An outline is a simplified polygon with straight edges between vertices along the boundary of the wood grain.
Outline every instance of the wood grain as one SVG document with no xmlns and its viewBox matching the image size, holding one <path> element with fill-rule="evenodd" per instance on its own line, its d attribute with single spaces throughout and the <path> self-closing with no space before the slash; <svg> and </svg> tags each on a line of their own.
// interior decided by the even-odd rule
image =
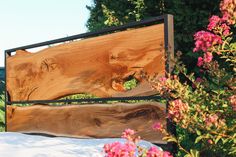
<svg viewBox="0 0 236 157">
<path fill-rule="evenodd" d="M 124 103 L 110 104 L 94 104 L 82 105 L 62 106 L 58 106 L 36 105 L 28 107 L 23 107 L 7 106 L 7 125 L 8 131 L 14 131 L 28 133 L 44 133 L 59 136 L 64 136 L 86 138 L 97 138 L 120 137 L 122 132 L 123 131 L 128 128 L 136 130 L 139 136 L 143 137 L 141 138 L 151 142 L 162 143 L 162 135 L 152 130 L 151 126 L 152 126 L 154 122 L 159 121 L 165 124 L 166 123 L 165 106 L 162 104 L 151 102 L 143 102 L 145 103 L 128 104 Z"/>
<path fill-rule="evenodd" d="M 160 75 L 164 75 L 165 68 L 164 51 L 164 24 L 160 24 L 142 28 L 129 30 L 101 36 L 67 43 L 47 48 L 37 52 L 38 53 L 32 53 L 22 50 L 17 51 L 15 56 L 7 57 L 7 89 L 11 101 L 28 100 L 48 100 L 60 98 L 68 95 L 80 93 L 87 93 L 95 95 L 99 97 L 113 97 L 121 95 L 128 95 L 124 89 L 123 84 L 129 77 L 134 77 L 140 81 L 140 86 L 138 91 L 136 88 L 133 92 L 129 91 L 129 96 L 140 95 L 147 95 L 152 93 L 152 89 L 150 87 L 141 77 L 141 71 L 145 71 L 149 75 L 153 75 L 157 73 Z M 146 90 L 146 91 L 139 90 L 142 88 Z"/>
</svg>

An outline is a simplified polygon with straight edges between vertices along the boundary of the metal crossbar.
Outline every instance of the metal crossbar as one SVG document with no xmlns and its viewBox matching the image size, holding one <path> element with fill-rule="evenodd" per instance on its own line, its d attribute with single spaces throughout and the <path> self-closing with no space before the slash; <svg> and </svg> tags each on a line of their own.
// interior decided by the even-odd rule
<svg viewBox="0 0 236 157">
<path fill-rule="evenodd" d="M 50 103 L 68 103 L 79 102 L 77 103 L 84 102 L 91 102 L 95 103 L 99 102 L 116 101 L 122 101 L 139 100 L 160 100 L 161 98 L 161 96 L 139 96 L 137 97 L 117 97 L 101 98 L 95 98 L 71 99 L 52 100 L 37 100 L 21 101 L 9 101 L 5 102 L 9 105 L 12 104 L 33 104 Z"/>
</svg>

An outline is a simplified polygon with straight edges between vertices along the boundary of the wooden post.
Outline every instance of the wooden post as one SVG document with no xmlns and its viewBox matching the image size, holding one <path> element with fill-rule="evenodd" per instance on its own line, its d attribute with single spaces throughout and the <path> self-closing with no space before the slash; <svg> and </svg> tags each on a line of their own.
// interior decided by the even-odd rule
<svg viewBox="0 0 236 157">
<path fill-rule="evenodd" d="M 173 63 L 174 57 L 174 30 L 173 15 L 166 14 L 164 18 L 165 28 L 165 40 L 166 58 L 166 76 L 172 74 L 174 66 L 174 61 Z M 171 120 L 167 118 L 167 129 L 170 134 L 175 135 L 176 135 L 176 129 L 175 125 Z M 170 152 L 174 155 L 177 153 L 177 147 L 176 143 L 170 142 L 168 142 L 168 148 Z M 167 106 L 166 111 L 168 115 L 168 113 L 169 103 L 167 103 Z"/>
</svg>

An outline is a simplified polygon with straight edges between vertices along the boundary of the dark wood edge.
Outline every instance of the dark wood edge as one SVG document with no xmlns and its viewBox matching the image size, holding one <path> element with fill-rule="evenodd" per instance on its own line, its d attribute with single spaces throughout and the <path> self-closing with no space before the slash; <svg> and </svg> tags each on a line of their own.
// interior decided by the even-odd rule
<svg viewBox="0 0 236 157">
<path fill-rule="evenodd" d="M 164 19 L 165 35 L 165 40 L 166 58 L 166 76 L 167 76 L 173 72 L 174 64 L 173 59 L 174 61 L 174 26 L 173 15 L 165 15 Z M 176 135 L 176 129 L 175 125 L 171 120 L 167 118 L 167 130 L 170 134 L 175 135 Z M 176 143 L 170 142 L 168 142 L 167 145 L 169 151 L 175 156 L 175 155 L 177 152 L 177 147 Z M 166 111 L 168 113 L 169 104 L 167 102 L 167 106 Z"/>
</svg>

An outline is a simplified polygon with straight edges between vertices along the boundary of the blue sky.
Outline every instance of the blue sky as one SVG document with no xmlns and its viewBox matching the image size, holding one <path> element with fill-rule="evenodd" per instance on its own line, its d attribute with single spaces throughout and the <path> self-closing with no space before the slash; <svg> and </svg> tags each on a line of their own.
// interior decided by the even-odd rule
<svg viewBox="0 0 236 157">
<path fill-rule="evenodd" d="M 35 43 L 54 39 L 82 33 L 87 31 L 85 24 L 89 16 L 89 12 L 86 8 L 86 5 L 91 5 L 92 1 L 90 0 L 0 0 L 0 17 L 1 21 L 0 30 L 0 67 L 4 65 L 4 50 L 16 47 Z"/>
</svg>

